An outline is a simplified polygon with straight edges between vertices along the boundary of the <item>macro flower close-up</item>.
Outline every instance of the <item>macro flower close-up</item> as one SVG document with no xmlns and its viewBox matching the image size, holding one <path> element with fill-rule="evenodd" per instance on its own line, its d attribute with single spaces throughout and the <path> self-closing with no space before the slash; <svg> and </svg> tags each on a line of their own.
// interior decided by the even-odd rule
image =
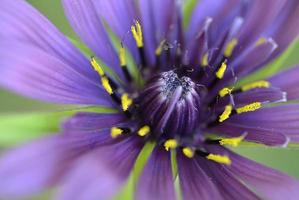
<svg viewBox="0 0 299 200">
<path fill-rule="evenodd" d="M 21 144 L 1 147 L 0 166 L 0 199 L 27 199 L 47 191 L 52 194 L 50 199 L 69 200 L 133 199 L 140 200 L 241 200 L 245 199 L 290 200 L 299 199 L 299 180 L 292 176 L 243 156 L 236 151 L 242 144 L 250 148 L 285 149 L 299 142 L 299 65 L 284 66 L 282 59 L 289 59 L 286 53 L 295 42 L 299 33 L 299 0 L 60 0 L 64 12 L 57 14 L 65 15 L 76 36 L 72 37 L 63 33 L 41 12 L 26 0 L 0 0 L 0 87 L 7 91 L 35 100 L 58 106 L 51 111 L 58 113 L 57 118 L 47 118 L 44 113 L 31 120 L 20 119 L 24 126 L 38 127 L 43 134 L 28 138 Z M 43 125 L 53 125 L 60 127 L 56 130 L 42 129 Z M 10 135 L 12 132 L 5 132 L 0 127 L 1 135 Z M 28 130 L 23 129 L 25 138 L 32 128 Z M 12 124 L 2 125 L 0 116 L 0 126 L 17 126 Z M 2 99 L 0 104 L 7 104 Z"/>
</svg>

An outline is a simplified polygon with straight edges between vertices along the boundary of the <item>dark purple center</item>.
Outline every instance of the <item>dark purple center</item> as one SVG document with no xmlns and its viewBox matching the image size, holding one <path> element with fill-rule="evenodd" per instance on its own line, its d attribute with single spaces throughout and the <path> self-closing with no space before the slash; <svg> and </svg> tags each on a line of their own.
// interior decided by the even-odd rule
<svg viewBox="0 0 299 200">
<path fill-rule="evenodd" d="M 141 93 L 138 100 L 140 103 L 139 107 L 141 115 L 145 121 L 145 123 L 150 125 L 154 133 L 158 136 L 164 135 L 166 137 L 170 137 L 179 134 L 179 135 L 190 134 L 199 124 L 198 114 L 200 107 L 201 99 L 198 87 L 188 76 L 179 76 L 175 71 L 171 70 L 172 71 L 163 72 L 150 79 Z"/>
</svg>

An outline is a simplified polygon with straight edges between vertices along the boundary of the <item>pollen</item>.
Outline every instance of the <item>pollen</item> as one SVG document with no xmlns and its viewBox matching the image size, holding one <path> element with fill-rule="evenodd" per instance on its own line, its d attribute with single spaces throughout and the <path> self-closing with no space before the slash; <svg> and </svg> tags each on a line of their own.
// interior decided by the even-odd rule
<svg viewBox="0 0 299 200">
<path fill-rule="evenodd" d="M 269 88 L 271 85 L 271 83 L 267 81 L 263 80 L 259 81 L 258 81 L 251 83 L 247 84 L 241 87 L 242 92 L 243 91 L 247 91 L 255 88 Z"/>
<path fill-rule="evenodd" d="M 221 89 L 218 94 L 219 94 L 220 97 L 224 97 L 229 94 L 231 94 L 232 90 L 233 90 L 233 88 L 229 89 L 231 88 L 226 88 L 226 87 L 222 89 Z"/>
<path fill-rule="evenodd" d="M 105 74 L 102 68 L 99 64 L 94 57 L 91 57 L 91 58 L 90 62 L 95 71 L 97 71 L 100 76 L 104 76 Z"/>
<path fill-rule="evenodd" d="M 159 45 L 155 51 L 156 56 L 160 56 L 162 52 L 164 45 L 166 41 L 165 39 L 161 41 Z"/>
<path fill-rule="evenodd" d="M 263 37 L 259 38 L 255 44 L 257 46 L 261 45 L 267 42 L 267 38 Z"/>
<path fill-rule="evenodd" d="M 194 153 L 194 149 L 193 151 L 190 147 L 184 147 L 182 150 L 183 154 L 187 157 L 190 158 L 194 157 L 195 151 Z"/>
<path fill-rule="evenodd" d="M 243 140 L 245 137 L 245 135 L 242 135 L 242 136 L 231 138 L 226 138 L 222 139 L 219 141 L 220 145 L 229 145 L 233 147 L 235 147 L 239 146 L 239 145 Z"/>
<path fill-rule="evenodd" d="M 218 163 L 227 165 L 231 165 L 231 159 L 227 156 L 215 154 L 209 154 L 209 155 L 205 157 L 208 159 L 214 161 Z"/>
<path fill-rule="evenodd" d="M 233 105 L 228 105 L 226 106 L 225 107 L 225 108 L 223 112 L 219 117 L 219 122 L 222 122 L 228 119 L 230 116 L 232 112 L 233 107 L 231 106 Z"/>
<path fill-rule="evenodd" d="M 123 111 L 127 111 L 130 106 L 132 105 L 133 101 L 129 96 L 127 93 L 124 93 L 121 97 L 121 102 Z"/>
<path fill-rule="evenodd" d="M 116 138 L 122 134 L 123 134 L 123 130 L 119 128 L 115 127 L 112 127 L 111 130 L 110 134 L 112 138 Z"/>
<path fill-rule="evenodd" d="M 226 62 L 222 62 L 222 63 L 220 67 L 216 73 L 217 74 L 215 74 L 218 79 L 222 79 L 227 68 L 227 66 Z"/>
<path fill-rule="evenodd" d="M 123 47 L 121 47 L 119 51 L 119 61 L 121 66 L 124 67 L 126 66 L 125 52 L 125 48 Z"/>
<path fill-rule="evenodd" d="M 231 56 L 234 49 L 238 42 L 239 41 L 235 38 L 232 38 L 234 39 L 230 40 L 226 46 L 226 47 L 224 51 L 224 55 L 225 57 L 229 57 Z"/>
<path fill-rule="evenodd" d="M 177 140 L 173 139 L 171 139 L 167 140 L 164 144 L 164 146 L 167 152 L 168 151 L 171 149 L 173 149 L 177 147 L 178 145 L 178 144 Z"/>
<path fill-rule="evenodd" d="M 254 111 L 261 108 L 262 106 L 261 102 L 256 102 L 249 104 L 242 107 L 236 109 L 236 112 L 239 114 L 246 112 L 249 112 Z"/>
<path fill-rule="evenodd" d="M 142 137 L 143 137 L 150 133 L 150 127 L 147 125 L 146 125 L 142 127 L 138 130 L 138 135 Z"/>
<path fill-rule="evenodd" d="M 207 51 L 202 57 L 201 62 L 201 66 L 205 67 L 206 66 L 208 65 L 208 59 L 209 55 Z"/>
<path fill-rule="evenodd" d="M 102 85 L 107 92 L 107 93 L 111 95 L 112 93 L 113 95 L 113 91 L 108 79 L 106 76 L 104 76 L 101 78 L 102 84 Z"/>
<path fill-rule="evenodd" d="M 139 46 L 139 48 L 143 47 L 143 38 L 142 29 L 140 23 L 136 20 L 134 25 L 131 26 L 131 31 L 136 42 L 138 48 Z"/>
</svg>

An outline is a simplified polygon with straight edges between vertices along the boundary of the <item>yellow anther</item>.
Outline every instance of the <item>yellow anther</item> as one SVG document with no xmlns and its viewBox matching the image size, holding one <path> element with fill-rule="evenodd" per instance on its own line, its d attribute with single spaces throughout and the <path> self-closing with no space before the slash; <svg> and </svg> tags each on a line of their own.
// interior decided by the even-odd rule
<svg viewBox="0 0 299 200">
<path fill-rule="evenodd" d="M 206 158 L 210 160 L 214 161 L 218 163 L 227 165 L 231 165 L 231 160 L 228 156 L 215 154 L 209 154 Z"/>
<path fill-rule="evenodd" d="M 190 158 L 194 157 L 195 152 L 193 151 L 195 150 L 190 149 L 192 148 L 186 147 L 182 149 L 183 154 L 187 157 Z"/>
<path fill-rule="evenodd" d="M 202 57 L 201 62 L 201 66 L 205 67 L 206 66 L 208 65 L 208 59 L 209 55 L 207 51 Z"/>
<path fill-rule="evenodd" d="M 220 145 L 229 145 L 235 147 L 236 147 L 242 142 L 245 137 L 245 135 L 242 135 L 242 136 L 231 138 L 224 138 L 219 141 Z"/>
<path fill-rule="evenodd" d="M 142 137 L 143 137 L 150 133 L 150 127 L 147 125 L 146 125 L 142 127 L 138 130 L 138 135 Z"/>
<path fill-rule="evenodd" d="M 102 85 L 107 92 L 108 94 L 109 92 L 109 95 L 113 94 L 113 91 L 108 79 L 106 76 L 102 76 L 101 81 L 102 81 Z"/>
<path fill-rule="evenodd" d="M 219 117 L 219 122 L 222 122 L 226 120 L 230 117 L 231 114 L 233 109 L 232 105 L 227 105 L 226 107 L 225 105 L 225 110 L 223 112 Z"/>
<path fill-rule="evenodd" d="M 112 138 L 116 138 L 122 134 L 123 132 L 123 130 L 119 128 L 115 127 L 112 127 L 111 130 L 110 134 Z"/>
<path fill-rule="evenodd" d="M 164 45 L 166 41 L 165 39 L 161 41 L 159 45 L 155 51 L 155 54 L 158 56 L 160 56 L 162 52 Z"/>
<path fill-rule="evenodd" d="M 257 46 L 261 45 L 267 42 L 267 38 L 263 37 L 259 38 L 255 44 Z"/>
<path fill-rule="evenodd" d="M 271 85 L 271 83 L 267 81 L 261 80 L 262 81 L 258 81 L 251 83 L 247 84 L 241 87 L 242 92 L 243 91 L 247 91 L 255 88 L 269 88 Z"/>
<path fill-rule="evenodd" d="M 168 151 L 171 149 L 173 149 L 177 147 L 178 145 L 177 141 L 174 139 L 171 139 L 167 140 L 164 144 L 164 146 L 167 152 Z"/>
<path fill-rule="evenodd" d="M 125 50 L 125 48 L 123 47 L 121 47 L 119 51 L 119 60 L 120 64 L 122 67 L 126 66 Z"/>
<path fill-rule="evenodd" d="M 220 97 L 224 97 L 229 94 L 231 94 L 232 90 L 233 90 L 233 88 L 229 89 L 231 88 L 226 88 L 226 87 L 222 89 L 221 89 L 218 94 L 219 94 Z"/>
<path fill-rule="evenodd" d="M 226 47 L 224 51 L 224 55 L 225 57 L 229 57 L 231 56 L 234 49 L 238 42 L 239 41 L 235 38 L 232 38 L 234 39 L 230 40 L 226 46 Z"/>
<path fill-rule="evenodd" d="M 222 79 L 227 68 L 227 66 L 226 62 L 223 62 L 220 67 L 216 73 L 217 74 L 215 74 L 218 79 Z"/>
<path fill-rule="evenodd" d="M 121 97 L 121 103 L 123 111 L 127 111 L 130 106 L 132 105 L 133 101 L 129 96 L 127 93 L 124 93 Z"/>
<path fill-rule="evenodd" d="M 104 71 L 103 70 L 99 64 L 93 56 L 90 61 L 90 62 L 93 67 L 95 71 L 97 71 L 100 76 L 104 76 Z"/>
<path fill-rule="evenodd" d="M 136 20 L 134 25 L 131 26 L 131 31 L 136 42 L 138 48 L 139 47 L 143 47 L 143 40 L 142 29 L 140 23 Z"/>
<path fill-rule="evenodd" d="M 239 115 L 241 113 L 254 111 L 261 108 L 262 106 L 261 102 L 255 102 L 250 104 L 249 104 L 242 107 L 236 109 L 236 111 Z"/>
</svg>

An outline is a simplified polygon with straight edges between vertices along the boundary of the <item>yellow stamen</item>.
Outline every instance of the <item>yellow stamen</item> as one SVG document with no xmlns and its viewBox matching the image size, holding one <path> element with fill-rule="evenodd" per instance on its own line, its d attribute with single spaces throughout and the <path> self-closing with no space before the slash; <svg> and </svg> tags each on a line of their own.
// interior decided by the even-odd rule
<svg viewBox="0 0 299 200">
<path fill-rule="evenodd" d="M 140 23 L 137 21 L 135 21 L 135 24 L 131 26 L 131 31 L 136 42 L 137 46 L 137 47 L 141 48 L 139 47 L 143 47 L 143 40 L 142 29 Z"/>
<path fill-rule="evenodd" d="M 229 42 L 226 46 L 224 53 L 225 58 L 226 57 L 230 57 L 231 56 L 234 49 L 238 42 L 239 41 L 235 38 L 233 38 L 233 39 L 229 41 Z"/>
<path fill-rule="evenodd" d="M 267 81 L 261 80 L 262 81 L 258 81 L 251 83 L 247 84 L 241 87 L 242 92 L 243 91 L 247 91 L 255 88 L 269 88 L 271 85 L 271 83 Z"/>
<path fill-rule="evenodd" d="M 233 105 L 227 105 L 226 107 L 225 105 L 225 110 L 223 112 L 219 117 L 219 122 L 222 122 L 228 119 L 230 116 L 232 112 L 233 107 L 231 106 Z"/>
<path fill-rule="evenodd" d="M 123 111 L 127 111 L 130 106 L 132 105 L 133 101 L 129 96 L 127 93 L 124 93 L 121 97 L 121 102 Z"/>
<path fill-rule="evenodd" d="M 138 135 L 142 137 L 146 136 L 150 131 L 150 127 L 147 125 L 144 126 L 138 130 Z"/>
<path fill-rule="evenodd" d="M 215 154 L 209 154 L 206 158 L 210 160 L 214 161 L 218 163 L 227 165 L 231 165 L 231 159 L 227 156 Z"/>
<path fill-rule="evenodd" d="M 110 95 L 113 94 L 113 91 L 108 79 L 106 76 L 102 76 L 101 81 L 102 81 L 102 85 L 104 88 Z"/>
<path fill-rule="evenodd" d="M 257 46 L 261 45 L 267 42 L 267 38 L 263 37 L 259 38 L 255 44 Z"/>
<path fill-rule="evenodd" d="M 100 76 L 104 76 L 104 71 L 103 70 L 99 64 L 93 56 L 90 61 L 90 62 L 93 67 L 95 71 L 97 71 Z"/>
<path fill-rule="evenodd" d="M 227 66 L 226 62 L 223 62 L 220 67 L 216 73 L 216 77 L 219 79 L 222 79 L 227 68 Z"/>
<path fill-rule="evenodd" d="M 112 138 L 116 138 L 122 134 L 123 132 L 123 130 L 119 128 L 115 127 L 112 127 L 111 130 L 110 134 Z"/>
<path fill-rule="evenodd" d="M 171 139 L 167 140 L 164 144 L 164 146 L 167 152 L 168 151 L 171 149 L 173 149 L 177 147 L 178 145 L 177 141 L 174 139 Z"/>
<path fill-rule="evenodd" d="M 243 140 L 245 137 L 245 135 L 242 135 L 242 136 L 231 138 L 224 138 L 219 141 L 220 145 L 229 145 L 235 147 L 239 146 L 239 145 Z"/>
<path fill-rule="evenodd" d="M 119 58 L 120 64 L 122 67 L 126 66 L 125 52 L 125 48 L 123 47 L 121 47 L 119 53 Z"/>
<path fill-rule="evenodd" d="M 192 148 L 187 147 L 183 148 L 182 153 L 183 151 L 183 153 L 186 157 L 190 158 L 194 157 L 195 152 L 193 151 L 195 150 L 190 149 Z"/>
<path fill-rule="evenodd" d="M 220 97 L 224 97 L 229 94 L 231 94 L 232 90 L 233 90 L 233 88 L 229 89 L 231 88 L 226 88 L 226 87 L 222 89 L 221 89 L 218 94 L 219 94 Z"/>
<path fill-rule="evenodd" d="M 250 104 L 249 104 L 242 107 L 236 109 L 236 111 L 239 115 L 241 113 L 254 111 L 261 108 L 262 106 L 261 102 L 255 102 Z"/>
<path fill-rule="evenodd" d="M 202 57 L 201 62 L 201 66 L 205 67 L 206 66 L 208 65 L 208 59 L 209 55 L 207 51 Z"/>
<path fill-rule="evenodd" d="M 159 45 L 155 51 L 155 54 L 158 56 L 160 56 L 162 52 L 164 45 L 166 41 L 165 39 L 161 41 Z"/>
</svg>

